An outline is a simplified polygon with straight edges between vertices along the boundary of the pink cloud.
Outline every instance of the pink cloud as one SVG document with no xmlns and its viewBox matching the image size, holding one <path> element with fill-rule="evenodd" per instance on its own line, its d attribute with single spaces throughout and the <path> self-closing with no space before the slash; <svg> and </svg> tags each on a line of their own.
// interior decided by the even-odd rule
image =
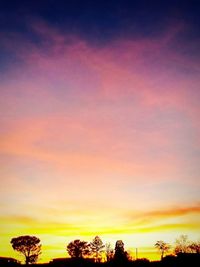
<svg viewBox="0 0 200 267">
<path fill-rule="evenodd" d="M 27 50 L 22 49 L 27 45 L 25 40 L 22 40 L 18 37 L 17 45 L 13 49 L 17 50 L 18 57 L 24 60 L 26 70 L 25 77 L 29 74 L 32 79 L 36 77 L 38 81 L 43 82 L 50 87 L 56 83 L 61 87 L 62 83 L 70 89 L 74 91 L 79 87 L 77 94 L 84 93 L 87 87 L 91 88 L 87 93 L 104 98 L 111 98 L 128 97 L 136 95 L 137 101 L 144 101 L 144 105 L 157 106 L 173 106 L 181 108 L 184 102 L 188 100 L 187 96 L 189 87 L 192 81 L 182 75 L 182 67 L 186 67 L 195 71 L 199 70 L 199 65 L 192 61 L 169 48 L 170 44 L 175 40 L 174 36 L 184 28 L 183 24 L 169 29 L 160 39 L 118 40 L 111 43 L 105 47 L 93 47 L 87 42 L 75 36 L 64 35 L 55 28 L 51 28 L 42 22 L 33 23 L 32 29 L 40 36 L 43 41 L 40 46 L 29 45 Z M 20 68 L 17 74 L 23 77 L 23 73 Z M 6 41 L 6 45 L 13 42 Z M 92 91 L 92 86 L 96 89 Z M 69 87 L 73 84 L 73 88 Z"/>
<path fill-rule="evenodd" d="M 1 105 L 3 128 L 1 135 L 1 148 L 3 161 L 9 166 L 20 169 L 23 164 L 15 162 L 16 158 L 20 159 L 34 169 L 33 177 L 39 177 L 41 173 L 40 164 L 46 164 L 42 173 L 44 178 L 34 183 L 41 187 L 48 183 L 49 188 L 45 189 L 44 197 L 48 198 L 49 190 L 54 192 L 55 188 L 59 195 L 65 197 L 65 186 L 71 188 L 72 195 L 76 182 L 86 189 L 86 193 L 81 194 L 81 188 L 77 189 L 81 197 L 89 191 L 94 196 L 99 192 L 114 200 L 119 194 L 121 199 L 129 199 L 124 192 L 119 191 L 128 184 L 133 189 L 137 183 L 145 184 L 157 182 L 156 190 L 163 181 L 180 182 L 180 187 L 187 182 L 196 183 L 197 158 L 195 149 L 199 147 L 199 94 L 198 90 L 199 76 L 192 73 L 199 70 L 199 64 L 171 50 L 170 45 L 176 32 L 169 36 L 168 32 L 159 39 L 139 40 L 117 40 L 101 47 L 96 47 L 76 36 L 67 36 L 43 24 L 33 24 L 33 30 L 41 37 L 41 45 L 36 45 L 25 40 L 19 36 L 4 36 L 2 40 L 5 46 L 20 59 L 20 64 L 15 63 L 5 74 L 1 87 L 2 100 Z M 9 183 L 6 178 L 12 176 L 4 172 L 4 183 L 8 190 L 11 183 L 15 184 L 22 179 L 18 173 L 18 179 L 10 178 Z M 188 75 L 184 74 L 183 70 L 185 66 L 192 71 Z M 75 177 L 71 185 L 66 177 Z M 54 174 L 59 182 L 55 184 Z M 31 182 L 24 178 L 26 184 Z M 23 178 L 27 173 L 22 173 Z"/>
</svg>

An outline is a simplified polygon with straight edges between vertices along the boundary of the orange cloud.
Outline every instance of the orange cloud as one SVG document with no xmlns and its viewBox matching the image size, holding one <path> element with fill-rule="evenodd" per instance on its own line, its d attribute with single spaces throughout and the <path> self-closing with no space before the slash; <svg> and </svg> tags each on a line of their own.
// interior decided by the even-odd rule
<svg viewBox="0 0 200 267">
<path fill-rule="evenodd" d="M 147 216 L 149 215 L 150 216 L 155 217 L 153 216 L 158 217 L 156 216 L 161 217 L 167 217 L 176 216 L 180 216 L 192 213 L 200 213 L 200 205 L 195 206 L 185 207 L 179 208 L 181 207 L 167 210 L 163 210 L 157 211 L 149 212 Z"/>
</svg>

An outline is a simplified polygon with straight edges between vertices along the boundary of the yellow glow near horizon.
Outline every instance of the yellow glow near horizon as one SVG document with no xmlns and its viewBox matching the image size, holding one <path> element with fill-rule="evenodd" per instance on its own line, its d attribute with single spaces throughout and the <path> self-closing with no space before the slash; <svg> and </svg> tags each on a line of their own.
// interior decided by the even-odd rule
<svg viewBox="0 0 200 267">
<path fill-rule="evenodd" d="M 67 257 L 66 247 L 69 242 L 75 239 L 80 239 L 91 242 L 95 235 L 99 235 L 105 243 L 110 241 L 114 249 L 114 247 L 116 240 L 121 239 L 124 241 L 126 250 L 135 258 L 135 249 L 138 248 L 138 258 L 147 258 L 151 260 L 160 260 L 160 255 L 154 247 L 155 242 L 161 239 L 173 245 L 179 233 L 189 234 L 189 239 L 196 241 L 199 230 L 200 219 L 197 220 L 198 209 L 192 207 L 188 208 L 186 214 L 180 215 L 178 210 L 167 211 L 147 213 L 146 215 L 141 213 L 139 217 L 144 217 L 149 218 L 137 222 L 135 218 L 136 223 L 128 221 L 120 226 L 115 225 L 114 220 L 110 221 L 110 226 L 105 227 L 101 227 L 100 224 L 93 225 L 93 222 L 89 222 L 79 226 L 55 222 L 50 223 L 47 221 L 38 221 L 30 218 L 24 217 L 19 218 L 1 217 L 1 236 L 4 247 L 1 253 L 4 256 L 12 256 L 22 260 L 19 254 L 13 251 L 10 242 L 11 238 L 16 236 L 28 234 L 31 235 L 35 235 L 41 239 L 42 247 L 42 254 L 38 262 L 49 262 L 52 258 Z M 163 223 L 163 217 L 165 212 L 166 214 L 165 219 L 169 223 Z M 178 214 L 176 218 L 171 216 L 175 214 Z M 63 222 L 65 218 L 63 214 Z"/>
</svg>

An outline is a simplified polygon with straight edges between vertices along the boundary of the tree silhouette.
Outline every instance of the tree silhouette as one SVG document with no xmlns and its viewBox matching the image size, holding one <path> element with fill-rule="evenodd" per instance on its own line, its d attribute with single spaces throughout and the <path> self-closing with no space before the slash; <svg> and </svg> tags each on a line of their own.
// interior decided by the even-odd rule
<svg viewBox="0 0 200 267">
<path fill-rule="evenodd" d="M 73 258 L 79 259 L 77 258 L 83 258 L 85 256 L 89 256 L 90 254 L 90 244 L 87 243 L 89 242 L 77 240 L 73 240 L 75 241 L 71 241 L 67 246 L 67 251 L 69 255 Z"/>
<path fill-rule="evenodd" d="M 170 247 L 169 244 L 165 243 L 166 242 L 159 240 L 161 241 L 157 241 L 154 246 L 160 251 L 161 255 L 161 261 L 163 258 L 165 253 L 169 251 Z"/>
<path fill-rule="evenodd" d="M 200 241 L 196 242 L 192 242 L 189 246 L 190 250 L 192 253 L 196 253 L 200 254 Z"/>
<path fill-rule="evenodd" d="M 190 242 L 188 239 L 188 236 L 186 235 L 182 235 L 177 239 L 176 240 L 175 245 L 175 249 L 174 251 L 176 255 L 180 253 L 186 253 L 190 252 L 190 246 L 189 248 Z"/>
<path fill-rule="evenodd" d="M 105 249 L 106 259 L 108 263 L 111 259 L 112 259 L 114 255 L 114 251 L 110 243 L 106 243 L 105 245 Z"/>
<path fill-rule="evenodd" d="M 96 236 L 90 244 L 91 253 L 94 255 L 95 261 L 95 262 L 99 262 L 101 259 L 101 253 L 102 253 L 105 246 L 102 241 L 100 237 L 98 236 Z"/>
<path fill-rule="evenodd" d="M 26 265 L 30 264 L 28 263 L 33 263 L 37 262 L 38 258 L 38 257 L 41 253 L 41 248 L 40 239 L 34 236 L 30 236 L 26 235 L 25 236 L 21 236 L 14 238 L 11 239 L 11 242 L 13 249 L 19 252 L 24 255 Z"/>
<path fill-rule="evenodd" d="M 124 244 L 122 240 L 117 240 L 115 246 L 115 248 L 114 261 L 120 264 L 126 261 L 127 261 L 127 253 L 124 249 Z"/>
</svg>

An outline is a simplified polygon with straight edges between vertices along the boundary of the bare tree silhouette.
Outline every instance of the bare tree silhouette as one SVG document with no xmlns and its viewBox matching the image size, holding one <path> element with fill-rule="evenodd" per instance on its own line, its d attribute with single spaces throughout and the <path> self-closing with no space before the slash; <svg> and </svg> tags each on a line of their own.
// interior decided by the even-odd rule
<svg viewBox="0 0 200 267">
<path fill-rule="evenodd" d="M 111 243 L 106 243 L 105 245 L 105 249 L 106 259 L 108 263 L 113 257 L 114 255 L 114 250 L 111 245 Z"/>
<path fill-rule="evenodd" d="M 186 253 L 190 252 L 190 242 L 187 235 L 182 235 L 177 239 L 176 239 L 175 243 L 175 247 L 174 251 L 176 255 L 180 253 Z"/>
<path fill-rule="evenodd" d="M 102 255 L 101 255 L 105 246 L 102 241 L 100 237 L 98 236 L 96 236 L 90 244 L 91 252 L 94 256 L 95 262 L 100 262 L 102 257 Z"/>
</svg>

